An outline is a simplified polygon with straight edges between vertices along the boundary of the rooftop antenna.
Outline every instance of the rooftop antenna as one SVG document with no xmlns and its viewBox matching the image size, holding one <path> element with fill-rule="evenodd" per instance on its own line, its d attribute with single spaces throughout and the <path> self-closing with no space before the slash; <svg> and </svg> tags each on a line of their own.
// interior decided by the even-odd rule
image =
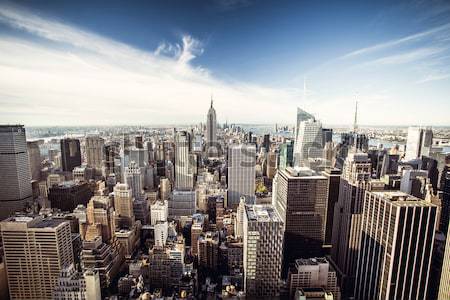
<svg viewBox="0 0 450 300">
<path fill-rule="evenodd" d="M 211 92 L 211 109 L 213 106 L 213 95 Z"/>
<path fill-rule="evenodd" d="M 356 133 L 358 129 L 357 119 L 358 109 L 358 102 L 356 99 L 355 108 L 354 120 L 353 127 L 353 131 Z"/>
</svg>

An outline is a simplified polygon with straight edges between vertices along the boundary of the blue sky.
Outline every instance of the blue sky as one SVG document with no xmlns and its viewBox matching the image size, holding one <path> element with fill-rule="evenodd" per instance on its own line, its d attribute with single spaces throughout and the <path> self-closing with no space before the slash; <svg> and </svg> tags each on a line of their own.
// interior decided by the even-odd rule
<svg viewBox="0 0 450 300">
<path fill-rule="evenodd" d="M 389 125 L 450 125 L 449 111 L 450 97 L 450 3 L 446 1 L 276 1 L 227 0 L 223 1 L 147 1 L 128 3 L 121 1 L 98 2 L 24 1 L 0 3 L 0 117 L 5 123 L 23 123 L 27 125 L 56 125 L 193 123 L 204 121 L 211 93 L 214 97 L 219 121 L 254 123 L 294 123 L 296 105 L 309 110 L 326 124 L 351 124 L 355 98 L 359 101 L 360 124 Z"/>
</svg>

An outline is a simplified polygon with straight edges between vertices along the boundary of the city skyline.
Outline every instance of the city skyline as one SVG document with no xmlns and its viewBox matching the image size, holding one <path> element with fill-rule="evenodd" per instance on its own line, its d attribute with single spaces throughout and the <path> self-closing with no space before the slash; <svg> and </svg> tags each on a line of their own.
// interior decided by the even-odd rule
<svg viewBox="0 0 450 300">
<path fill-rule="evenodd" d="M 202 123 L 212 95 L 219 123 L 272 124 L 276 123 L 293 124 L 296 116 L 292 113 L 298 105 L 311 112 L 324 124 L 349 125 L 353 122 L 354 102 L 359 101 L 359 123 L 366 125 L 423 125 L 450 126 L 443 106 L 448 102 L 450 74 L 448 63 L 450 56 L 450 6 L 441 0 L 432 3 L 406 2 L 369 4 L 323 5 L 309 3 L 288 3 L 282 8 L 264 1 L 238 1 L 212 2 L 193 5 L 175 1 L 170 3 L 140 4 L 131 9 L 112 2 L 107 6 L 97 4 L 81 9 L 82 4 L 31 3 L 13 4 L 6 2 L 0 4 L 0 48 L 3 54 L 0 60 L 0 116 L 4 123 L 21 123 L 27 126 L 172 124 L 174 120 L 182 124 Z M 422 113 L 424 104 L 433 121 Z"/>
</svg>

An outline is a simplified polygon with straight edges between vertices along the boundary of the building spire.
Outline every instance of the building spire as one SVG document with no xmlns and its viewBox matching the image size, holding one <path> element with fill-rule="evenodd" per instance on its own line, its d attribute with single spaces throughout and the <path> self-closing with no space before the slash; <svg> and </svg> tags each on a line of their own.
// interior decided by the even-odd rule
<svg viewBox="0 0 450 300">
<path fill-rule="evenodd" d="M 213 96 L 211 93 L 211 108 L 213 108 Z"/>
<path fill-rule="evenodd" d="M 356 133 L 358 129 L 357 119 L 358 109 L 358 102 L 356 99 L 355 108 L 354 120 L 353 127 L 353 131 Z"/>
</svg>

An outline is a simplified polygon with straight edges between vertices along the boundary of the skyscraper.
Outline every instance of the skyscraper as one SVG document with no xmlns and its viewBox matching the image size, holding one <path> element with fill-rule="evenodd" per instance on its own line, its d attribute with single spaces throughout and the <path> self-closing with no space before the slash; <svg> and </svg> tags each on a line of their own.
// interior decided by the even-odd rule
<svg viewBox="0 0 450 300">
<path fill-rule="evenodd" d="M 270 136 L 269 134 L 265 134 L 263 140 L 263 145 L 262 145 L 265 149 L 266 152 L 269 152 L 270 150 L 271 141 L 270 140 Z"/>
<path fill-rule="evenodd" d="M 31 178 L 34 180 L 40 180 L 41 165 L 42 160 L 39 145 L 39 141 L 33 141 L 31 142 L 27 142 L 27 148 L 29 160 L 31 174 Z"/>
<path fill-rule="evenodd" d="M 300 123 L 300 125 L 296 142 L 296 147 L 294 150 L 294 166 L 306 166 L 309 158 L 322 158 L 323 154 L 322 137 L 322 126 L 320 122 L 314 119 L 309 119 Z"/>
<path fill-rule="evenodd" d="M 356 265 L 359 248 L 361 224 L 365 191 L 369 189 L 371 169 L 371 164 L 367 154 L 358 152 L 357 153 L 351 152 L 345 161 L 339 188 L 339 198 L 338 202 L 335 206 L 334 213 L 332 240 L 332 258 L 342 276 L 341 280 L 343 288 L 342 292 L 346 295 L 353 292 L 354 277 L 356 274 Z"/>
<path fill-rule="evenodd" d="M 228 158 L 228 207 L 237 207 L 241 196 L 245 196 L 247 203 L 253 203 L 255 198 L 255 177 L 256 155 L 256 149 L 255 145 L 249 144 L 240 144 L 236 145 L 230 145 L 229 149 Z"/>
<path fill-rule="evenodd" d="M 361 248 L 358 258 L 358 268 L 356 277 L 355 294 L 356 299 L 366 300 L 373 299 L 425 299 L 427 294 L 429 272 L 435 233 L 438 207 L 428 202 L 404 193 L 396 191 L 392 192 L 369 192 L 365 194 L 364 208 L 361 225 Z"/>
<path fill-rule="evenodd" d="M 176 133 L 175 140 L 175 151 L 176 149 L 175 158 L 175 188 L 183 190 L 189 190 L 193 188 L 193 173 L 191 167 L 191 162 L 189 161 L 190 143 L 190 138 L 189 133 L 185 131 L 181 131 Z"/>
<path fill-rule="evenodd" d="M 99 170 L 102 168 L 103 162 L 105 159 L 105 142 L 103 138 L 98 135 L 88 135 L 85 140 L 85 147 L 87 162 L 88 166 Z"/>
<path fill-rule="evenodd" d="M 303 120 L 304 121 L 311 119 L 314 119 L 314 116 L 311 114 L 297 107 L 297 115 L 295 133 L 295 138 L 297 141 L 300 125 Z"/>
<path fill-rule="evenodd" d="M 408 133 L 406 149 L 405 158 L 407 160 L 412 160 L 420 158 L 422 155 L 427 156 L 430 154 L 431 147 L 432 145 L 433 133 L 431 128 L 409 127 L 408 129 Z"/>
<path fill-rule="evenodd" d="M 174 190 L 171 196 L 168 201 L 168 208 L 169 216 L 173 217 L 176 216 L 190 216 L 195 213 L 196 207 L 196 192 L 188 190 Z"/>
<path fill-rule="evenodd" d="M 283 223 L 275 208 L 271 205 L 246 205 L 244 215 L 244 235 L 243 239 L 244 243 L 244 283 L 246 295 L 249 297 L 269 298 L 278 296 L 280 286 L 283 238 Z"/>
<path fill-rule="evenodd" d="M 307 168 L 293 168 L 289 167 L 278 173 L 274 200 L 274 206 L 277 210 L 285 226 L 284 239 L 283 267 L 284 275 L 286 274 L 289 264 L 294 263 L 296 258 L 308 258 L 322 255 L 322 248 L 325 238 L 327 211 L 328 183 L 327 178 Z"/>
<path fill-rule="evenodd" d="M 216 111 L 213 107 L 213 101 L 211 98 L 211 105 L 208 111 L 206 125 L 207 123 L 206 134 L 206 149 L 208 156 L 212 157 L 213 156 L 217 156 L 218 154 L 217 143 L 217 138 L 216 134 L 217 128 Z"/>
<path fill-rule="evenodd" d="M 326 222 L 325 243 L 327 246 L 331 246 L 334 218 L 334 208 L 338 201 L 339 197 L 339 191 L 341 174 L 341 170 L 337 169 L 327 169 L 321 173 L 324 176 L 328 179 L 328 189 L 327 218 Z"/>
<path fill-rule="evenodd" d="M 77 206 L 81 204 L 86 206 L 93 194 L 87 182 L 82 182 L 67 181 L 51 186 L 49 190 L 48 198 L 51 204 L 51 207 L 55 209 L 60 209 L 61 211 L 70 212 L 74 210 Z"/>
<path fill-rule="evenodd" d="M 127 184 L 118 183 L 114 188 L 114 205 L 115 211 L 120 220 L 119 224 L 119 228 L 124 227 L 131 228 L 134 224 L 135 220 L 133 210 L 133 202 L 132 191 Z"/>
<path fill-rule="evenodd" d="M 27 202 L 32 202 L 31 176 L 26 143 L 25 130 L 22 125 L 0 125 L 0 214 L 0 220 L 4 219 L 16 211 L 23 210 Z"/>
<path fill-rule="evenodd" d="M 130 188 L 132 192 L 132 196 L 136 199 L 141 199 L 142 195 L 142 191 L 141 184 L 142 180 L 141 171 L 136 162 L 135 161 L 131 161 L 128 166 L 128 167 L 125 168 L 125 181 L 128 185 Z"/>
<path fill-rule="evenodd" d="M 294 148 L 293 141 L 289 140 L 284 143 L 280 145 L 279 162 L 279 169 L 282 170 L 289 166 L 293 166 L 293 152 Z"/>
<path fill-rule="evenodd" d="M 294 161 L 297 159 L 295 158 L 299 156 L 298 148 L 299 136 L 299 131 L 301 122 L 306 121 L 312 119 L 314 119 L 314 116 L 307 112 L 297 107 L 297 114 L 295 131 L 294 140 Z"/>
<path fill-rule="evenodd" d="M 74 168 L 81 165 L 81 158 L 80 143 L 78 139 L 64 138 L 66 139 L 61 139 L 60 143 L 61 149 L 61 155 L 62 167 L 63 171 L 68 172 L 72 172 Z"/>
<path fill-rule="evenodd" d="M 12 217 L 1 222 L 0 224 L 7 270 L 9 289 L 11 299 L 51 299 L 54 287 L 58 280 L 60 272 L 64 266 L 68 266 L 74 262 L 70 225 L 62 219 L 55 219 L 39 217 Z"/>
<path fill-rule="evenodd" d="M 449 232 L 447 231 L 447 235 L 444 255 L 443 259 L 441 276 L 440 281 L 439 287 L 438 300 L 443 300 L 450 299 L 450 243 Z M 448 231 L 449 226 L 447 222 L 447 226 L 446 227 Z M 447 221 L 448 223 L 448 219 L 447 217 Z"/>
<path fill-rule="evenodd" d="M 445 233 L 447 233 L 449 225 L 450 217 L 450 165 L 446 165 L 448 166 L 445 166 L 441 176 L 440 188 L 442 192 L 442 205 L 441 210 L 442 208 L 440 219 L 440 230 L 444 232 Z"/>
</svg>

